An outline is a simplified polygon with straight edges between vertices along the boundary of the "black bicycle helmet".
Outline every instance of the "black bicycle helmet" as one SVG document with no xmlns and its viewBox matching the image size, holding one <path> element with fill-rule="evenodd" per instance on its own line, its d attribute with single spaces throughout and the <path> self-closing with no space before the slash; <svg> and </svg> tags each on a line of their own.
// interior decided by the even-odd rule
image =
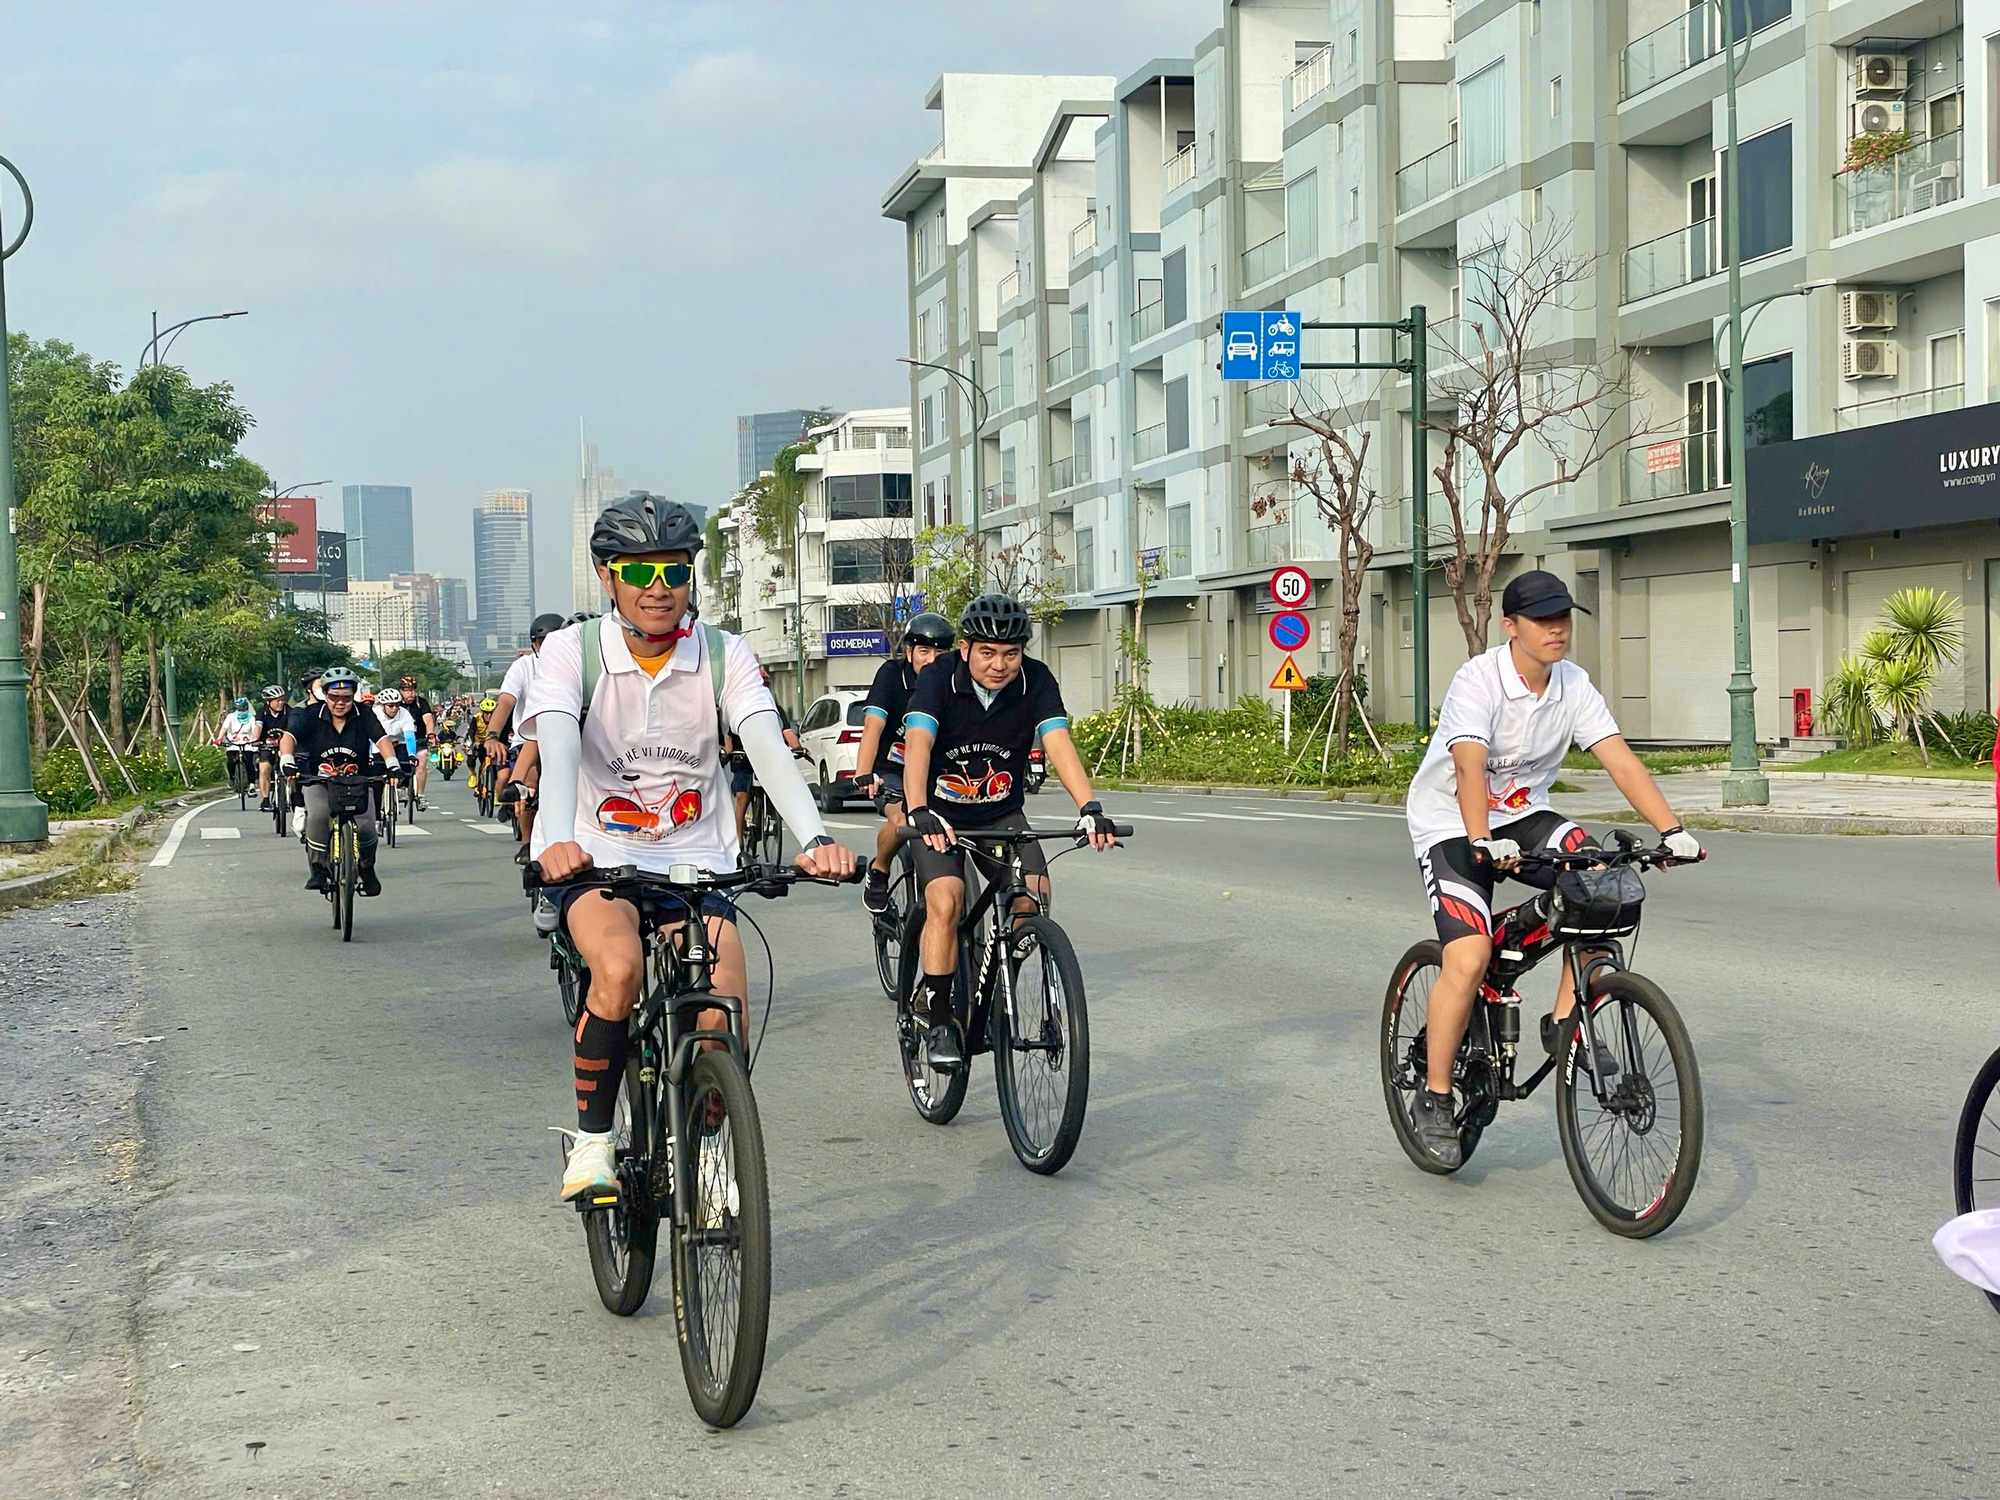
<svg viewBox="0 0 2000 1500">
<path fill-rule="evenodd" d="M 531 623 L 529 635 L 531 643 L 538 643 L 548 635 L 565 627 L 568 622 L 563 616 L 551 613 L 536 616 Z"/>
<path fill-rule="evenodd" d="M 602 564 L 618 557 L 680 551 L 693 556 L 703 548 L 702 528 L 688 507 L 648 492 L 634 490 L 601 512 L 591 533 L 590 544 L 593 557 Z"/>
<path fill-rule="evenodd" d="M 959 622 L 958 633 L 968 641 L 982 641 L 1006 644 L 1025 644 L 1031 636 L 1031 622 L 1025 607 L 1017 600 L 1004 594 L 990 593 L 977 597 L 967 607 Z"/>
<path fill-rule="evenodd" d="M 934 612 L 924 612 L 915 616 L 908 622 L 904 635 L 904 645 L 920 645 L 948 651 L 955 643 L 956 637 L 952 625 L 945 617 Z"/>
</svg>

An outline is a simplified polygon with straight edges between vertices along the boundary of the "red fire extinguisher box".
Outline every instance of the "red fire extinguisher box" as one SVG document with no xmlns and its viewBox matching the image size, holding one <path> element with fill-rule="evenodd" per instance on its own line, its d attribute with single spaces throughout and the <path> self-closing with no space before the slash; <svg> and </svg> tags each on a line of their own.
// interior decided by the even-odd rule
<svg viewBox="0 0 2000 1500">
<path fill-rule="evenodd" d="M 1804 738 L 1811 737 L 1813 731 L 1812 688 L 1796 688 L 1792 691 L 1793 737 Z"/>
</svg>

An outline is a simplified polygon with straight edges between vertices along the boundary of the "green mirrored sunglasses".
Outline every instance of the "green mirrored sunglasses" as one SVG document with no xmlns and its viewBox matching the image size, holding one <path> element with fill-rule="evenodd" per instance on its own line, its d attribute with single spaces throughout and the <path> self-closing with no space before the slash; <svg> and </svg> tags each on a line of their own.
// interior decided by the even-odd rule
<svg viewBox="0 0 2000 1500">
<path fill-rule="evenodd" d="M 683 587 L 691 581 L 693 574 L 692 564 L 687 562 L 622 561 L 612 565 L 612 571 L 625 584 L 642 590 L 650 587 L 656 579 L 662 580 L 668 588 Z"/>
</svg>

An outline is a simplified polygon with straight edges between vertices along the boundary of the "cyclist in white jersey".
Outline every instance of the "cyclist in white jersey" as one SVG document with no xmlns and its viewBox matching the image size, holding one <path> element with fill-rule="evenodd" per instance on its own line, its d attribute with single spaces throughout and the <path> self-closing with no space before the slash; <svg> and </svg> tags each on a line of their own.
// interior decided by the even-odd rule
<svg viewBox="0 0 2000 1500">
<path fill-rule="evenodd" d="M 724 728 L 743 745 L 774 807 L 802 840 L 797 867 L 816 875 L 838 878 L 853 873 L 854 854 L 832 842 L 781 733 L 781 720 L 753 652 L 738 638 L 719 631 L 725 669 L 719 693 L 707 654 L 708 632 L 688 625 L 694 558 L 703 544 L 700 526 L 686 507 L 649 495 L 635 495 L 608 508 L 594 526 L 590 547 L 614 607 L 598 629 L 601 672 L 586 670 L 582 624 L 573 624 L 548 636 L 520 717 L 532 722 L 542 765 L 541 805 L 531 848 L 580 957 L 591 972 L 591 986 L 573 1039 L 579 1130 L 564 1173 L 562 1197 L 617 1189 L 611 1133 L 616 1094 L 623 1078 L 629 1016 L 640 990 L 642 953 L 637 909 L 601 890 L 560 889 L 561 881 L 597 864 L 663 872 L 680 863 L 718 872 L 737 869 L 740 852 L 719 745 Z M 703 911 L 717 958 L 713 983 L 718 993 L 744 995 L 745 963 L 729 903 L 715 899 Z M 719 1011 L 703 1014 L 702 1026 L 721 1027 L 725 1017 Z"/>
</svg>

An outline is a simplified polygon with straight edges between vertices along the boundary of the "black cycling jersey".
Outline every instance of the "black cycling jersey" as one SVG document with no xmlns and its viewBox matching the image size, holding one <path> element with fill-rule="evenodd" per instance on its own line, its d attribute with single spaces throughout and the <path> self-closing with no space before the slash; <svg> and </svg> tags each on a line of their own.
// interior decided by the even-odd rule
<svg viewBox="0 0 2000 1500">
<path fill-rule="evenodd" d="M 329 706 L 322 704 L 294 714 L 289 731 L 295 739 L 295 756 L 302 769 L 313 771 L 321 764 L 366 766 L 373 746 L 387 734 L 372 708 L 357 703 L 342 726 L 335 726 Z"/>
<path fill-rule="evenodd" d="M 904 717 L 918 674 L 905 659 L 890 659 L 879 668 L 864 702 L 864 717 L 872 715 L 884 719 L 884 725 L 877 747 L 875 765 L 857 768 L 857 776 L 893 769 L 900 771 L 903 761 Z"/>
<path fill-rule="evenodd" d="M 274 744 L 279 735 L 286 732 L 293 710 L 289 707 L 278 708 L 267 704 L 256 711 L 259 741 L 266 745 Z"/>
<path fill-rule="evenodd" d="M 1024 657 L 1019 677 L 995 695 L 990 706 L 981 702 L 964 658 L 954 653 L 931 664 L 919 675 L 906 707 L 906 725 L 930 729 L 936 738 L 931 753 L 926 801 L 950 824 L 981 828 L 1020 811 L 1025 797 L 1025 776 L 1030 752 L 1041 733 L 1069 725 L 1054 673 L 1036 658 Z"/>
<path fill-rule="evenodd" d="M 420 693 L 404 697 L 403 707 L 410 713 L 420 740 L 425 736 L 424 719 L 426 714 L 435 713 L 432 705 Z"/>
</svg>

